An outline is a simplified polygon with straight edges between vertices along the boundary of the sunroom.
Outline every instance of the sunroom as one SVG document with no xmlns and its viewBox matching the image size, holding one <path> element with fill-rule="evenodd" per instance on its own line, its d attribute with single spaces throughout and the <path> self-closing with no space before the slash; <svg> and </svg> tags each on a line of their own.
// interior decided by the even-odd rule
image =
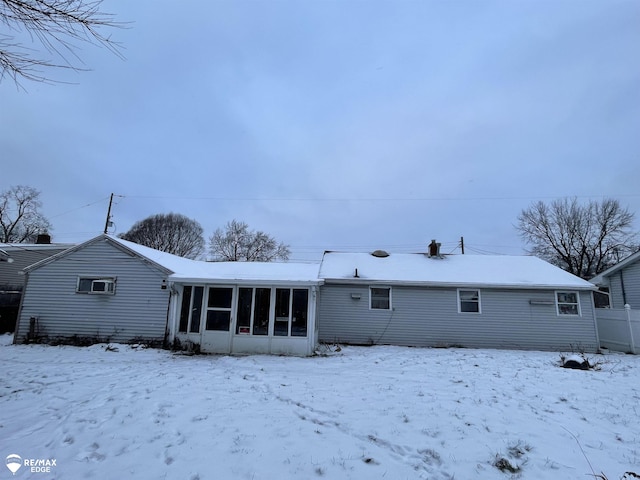
<svg viewBox="0 0 640 480">
<path fill-rule="evenodd" d="M 175 274 L 169 277 L 173 294 L 170 310 L 170 337 L 182 344 L 190 343 L 198 346 L 202 352 L 228 354 L 279 354 L 305 356 L 313 354 L 317 340 L 316 310 L 319 281 L 317 264 L 269 263 L 254 263 L 226 262 L 203 264 L 203 271 Z"/>
</svg>

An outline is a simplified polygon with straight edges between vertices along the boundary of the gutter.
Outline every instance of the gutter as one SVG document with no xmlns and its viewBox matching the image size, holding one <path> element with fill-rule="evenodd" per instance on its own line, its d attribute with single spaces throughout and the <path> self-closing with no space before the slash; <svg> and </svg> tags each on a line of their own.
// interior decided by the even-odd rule
<svg viewBox="0 0 640 480">
<path fill-rule="evenodd" d="M 568 290 L 597 291 L 598 289 L 595 285 L 591 284 L 587 285 L 535 284 L 502 284 L 498 283 L 494 284 L 484 283 L 460 282 L 430 282 L 386 280 L 368 279 L 360 277 L 356 279 L 344 278 L 346 279 L 324 279 L 324 284 L 329 285 L 373 285 L 396 286 L 419 287 L 448 288 L 484 288 L 507 289 L 525 289 L 546 290 L 550 289 L 559 290 Z"/>
</svg>

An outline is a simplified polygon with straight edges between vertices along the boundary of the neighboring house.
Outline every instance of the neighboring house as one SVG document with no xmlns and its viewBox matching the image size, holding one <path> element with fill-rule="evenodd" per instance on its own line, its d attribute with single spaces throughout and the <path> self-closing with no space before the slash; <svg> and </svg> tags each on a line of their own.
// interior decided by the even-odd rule
<svg viewBox="0 0 640 480">
<path fill-rule="evenodd" d="M 427 347 L 454 346 L 481 348 L 496 348 L 597 351 L 599 344 L 592 297 L 593 285 L 538 258 L 528 256 L 440 255 L 431 243 L 430 254 L 388 254 L 379 250 L 372 254 L 325 252 L 320 269 L 320 277 L 325 281 L 321 289 L 319 312 L 319 340 L 323 342 L 340 342 L 356 344 L 386 344 Z"/>
<path fill-rule="evenodd" d="M 631 353 L 637 353 L 640 349 L 640 252 L 636 252 L 590 280 L 603 291 L 608 293 L 608 308 L 600 308 L 596 309 L 599 333 L 602 346 L 615 350 Z"/>
<path fill-rule="evenodd" d="M 13 332 L 15 327 L 18 311 L 24 283 L 24 276 L 21 271 L 26 267 L 39 261 L 61 252 L 73 246 L 73 244 L 51 243 L 49 235 L 38 235 L 38 243 L 33 244 L 21 243 L 0 243 L 0 333 Z"/>
<path fill-rule="evenodd" d="M 304 355 L 312 354 L 316 344 L 316 296 L 318 284 L 318 264 L 219 262 L 202 262 L 179 257 L 107 235 L 99 236 L 26 268 L 25 290 L 14 341 L 75 341 L 79 343 L 100 341 L 169 344 L 190 342 L 204 352 L 221 353 L 270 353 Z"/>
<path fill-rule="evenodd" d="M 604 271 L 590 280 L 593 283 L 609 293 L 610 308 L 623 308 L 628 303 L 632 308 L 640 310 L 640 251 L 629 256 L 615 265 Z"/>
</svg>

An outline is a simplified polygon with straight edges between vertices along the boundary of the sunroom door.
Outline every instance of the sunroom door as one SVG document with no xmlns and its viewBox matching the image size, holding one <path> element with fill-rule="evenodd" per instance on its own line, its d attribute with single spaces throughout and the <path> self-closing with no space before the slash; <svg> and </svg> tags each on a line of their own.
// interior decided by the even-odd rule
<svg viewBox="0 0 640 480">
<path fill-rule="evenodd" d="M 208 287 L 206 311 L 204 319 L 204 326 L 202 340 L 202 350 L 206 352 L 215 353 L 229 353 L 231 349 L 231 327 L 233 322 L 232 309 L 234 287 L 217 286 L 215 287 Z"/>
</svg>

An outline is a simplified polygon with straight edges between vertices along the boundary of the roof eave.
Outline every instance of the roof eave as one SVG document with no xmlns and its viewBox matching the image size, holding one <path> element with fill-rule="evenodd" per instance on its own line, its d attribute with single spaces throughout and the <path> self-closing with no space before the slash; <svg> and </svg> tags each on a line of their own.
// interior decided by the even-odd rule
<svg viewBox="0 0 640 480">
<path fill-rule="evenodd" d="M 396 286 L 419 287 L 458 288 L 478 288 L 485 289 L 489 288 L 498 289 L 538 289 L 553 290 L 564 289 L 593 291 L 598 289 L 595 285 L 546 284 L 506 283 L 489 283 L 459 282 L 440 282 L 418 281 L 409 281 L 387 280 L 360 278 L 344 278 L 340 279 L 324 278 L 324 284 L 367 285 L 383 285 Z"/>
<path fill-rule="evenodd" d="M 607 269 L 590 279 L 589 281 L 593 283 L 601 285 L 606 283 L 605 278 L 609 277 L 618 271 L 624 268 L 628 265 L 640 259 L 640 250 L 630 255 L 615 265 Z"/>
<path fill-rule="evenodd" d="M 280 279 L 276 280 L 270 279 L 241 279 L 221 278 L 199 277 L 175 275 L 170 275 L 168 279 L 173 283 L 188 284 L 199 284 L 234 285 L 249 285 L 253 286 L 270 285 L 295 286 L 295 285 L 306 286 L 318 286 L 322 284 L 324 280 L 318 279 L 310 280 Z"/>
</svg>

